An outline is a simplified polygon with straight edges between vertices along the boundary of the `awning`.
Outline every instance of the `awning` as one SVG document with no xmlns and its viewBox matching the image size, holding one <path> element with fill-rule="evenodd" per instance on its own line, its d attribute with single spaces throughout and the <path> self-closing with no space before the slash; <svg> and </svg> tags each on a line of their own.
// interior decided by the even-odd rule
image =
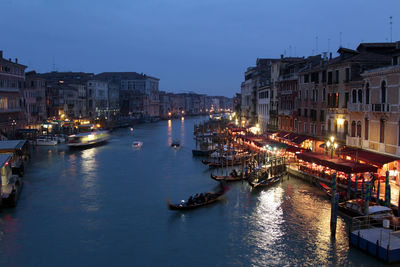
<svg viewBox="0 0 400 267">
<path fill-rule="evenodd" d="M 367 163 L 380 167 L 387 163 L 392 162 L 396 160 L 399 160 L 399 158 L 391 156 L 376 153 L 362 149 L 357 148 L 345 147 L 341 150 L 341 155 L 349 156 L 357 160 L 360 160 Z"/>
<path fill-rule="evenodd" d="M 277 137 L 281 138 L 298 145 L 305 141 L 305 140 L 313 138 L 311 137 L 306 135 L 302 135 L 294 133 L 285 132 L 281 132 L 277 134 Z"/>
<path fill-rule="evenodd" d="M 287 152 L 296 153 L 296 152 L 300 152 L 304 149 L 301 148 L 289 145 L 288 145 L 286 149 Z"/>
<path fill-rule="evenodd" d="M 346 160 L 338 158 L 332 158 L 332 159 L 328 156 L 323 154 L 319 154 L 311 152 L 302 152 L 304 153 L 297 154 L 297 158 L 303 160 L 307 162 L 313 163 L 327 167 L 339 171 L 346 173 L 354 173 L 373 172 L 377 172 L 377 167 L 365 164 L 358 163 L 353 161 Z"/>
<path fill-rule="evenodd" d="M 245 133 L 246 129 L 247 128 L 232 128 L 231 131 L 234 132 L 240 132 L 244 131 Z"/>
</svg>

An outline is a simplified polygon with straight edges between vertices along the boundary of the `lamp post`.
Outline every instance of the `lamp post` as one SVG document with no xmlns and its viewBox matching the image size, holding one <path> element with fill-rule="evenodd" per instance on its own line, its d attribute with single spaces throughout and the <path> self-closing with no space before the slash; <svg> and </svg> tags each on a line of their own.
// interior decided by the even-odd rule
<svg viewBox="0 0 400 267">
<path fill-rule="evenodd" d="M 326 146 L 328 150 L 329 151 L 330 151 L 331 158 L 333 158 L 333 154 L 334 150 L 336 150 L 338 146 L 338 145 L 335 141 L 334 143 L 335 139 L 334 136 L 332 136 L 329 138 L 331 139 L 326 142 Z"/>
</svg>

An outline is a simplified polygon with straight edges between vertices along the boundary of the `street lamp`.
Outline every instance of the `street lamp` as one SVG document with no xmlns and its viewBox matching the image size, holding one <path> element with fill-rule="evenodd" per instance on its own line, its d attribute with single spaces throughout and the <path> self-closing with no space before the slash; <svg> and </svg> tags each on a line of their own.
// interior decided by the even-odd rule
<svg viewBox="0 0 400 267">
<path fill-rule="evenodd" d="M 338 145 L 335 141 L 334 143 L 335 139 L 334 136 L 331 136 L 330 138 L 330 142 L 329 139 L 326 143 L 326 146 L 331 155 L 331 158 L 333 158 L 333 154 L 334 150 L 336 150 L 338 146 Z"/>
</svg>

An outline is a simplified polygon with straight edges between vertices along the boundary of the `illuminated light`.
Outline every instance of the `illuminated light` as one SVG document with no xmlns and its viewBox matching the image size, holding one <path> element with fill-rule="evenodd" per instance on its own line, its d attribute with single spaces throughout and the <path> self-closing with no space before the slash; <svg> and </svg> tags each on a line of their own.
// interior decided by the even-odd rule
<svg viewBox="0 0 400 267">
<path fill-rule="evenodd" d="M 168 116 L 171 116 L 172 115 L 171 112 L 168 112 Z"/>
<path fill-rule="evenodd" d="M 100 124 L 96 124 L 96 127 L 100 128 L 102 126 Z"/>
<path fill-rule="evenodd" d="M 183 109 L 181 113 L 184 114 L 185 113 Z"/>
<path fill-rule="evenodd" d="M 95 135 L 93 134 L 91 134 L 87 136 L 87 139 L 90 140 L 94 140 L 95 139 Z"/>
<path fill-rule="evenodd" d="M 339 125 L 343 125 L 344 123 L 344 119 L 340 118 L 337 119 L 337 124 Z"/>
<path fill-rule="evenodd" d="M 300 152 L 298 151 L 296 151 L 295 154 L 300 154 Z"/>
<path fill-rule="evenodd" d="M 184 121 L 184 117 L 181 117 L 181 120 Z"/>
<path fill-rule="evenodd" d="M 326 146 L 329 148 L 331 144 L 330 141 L 327 141 Z"/>
<path fill-rule="evenodd" d="M 335 138 L 334 136 L 331 136 L 330 139 L 332 143 L 334 142 Z"/>
<path fill-rule="evenodd" d="M 338 145 L 337 143 L 334 143 L 334 147 L 335 149 L 339 146 Z"/>
<path fill-rule="evenodd" d="M 277 147 L 274 147 L 274 151 L 277 151 Z"/>
<path fill-rule="evenodd" d="M 131 131 L 135 130 L 131 127 L 130 130 Z"/>
</svg>

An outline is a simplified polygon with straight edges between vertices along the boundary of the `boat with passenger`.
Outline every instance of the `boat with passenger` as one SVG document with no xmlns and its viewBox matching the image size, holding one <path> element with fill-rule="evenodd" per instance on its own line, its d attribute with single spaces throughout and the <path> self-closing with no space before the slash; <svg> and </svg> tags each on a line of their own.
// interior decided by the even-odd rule
<svg viewBox="0 0 400 267">
<path fill-rule="evenodd" d="M 217 192 L 210 192 L 197 194 L 189 197 L 188 201 L 182 200 L 180 204 L 171 204 L 169 199 L 167 199 L 168 208 L 171 210 L 188 210 L 193 209 L 214 203 L 221 199 L 225 193 L 228 189 L 228 187 L 225 187 L 221 182 L 220 186 L 220 190 Z"/>
<path fill-rule="evenodd" d="M 171 147 L 175 148 L 179 148 L 180 146 L 180 141 L 179 140 L 175 140 L 171 143 Z"/>
<path fill-rule="evenodd" d="M 138 141 L 134 141 L 133 140 L 132 147 L 138 149 L 142 147 L 143 143 L 144 142 Z"/>
</svg>

